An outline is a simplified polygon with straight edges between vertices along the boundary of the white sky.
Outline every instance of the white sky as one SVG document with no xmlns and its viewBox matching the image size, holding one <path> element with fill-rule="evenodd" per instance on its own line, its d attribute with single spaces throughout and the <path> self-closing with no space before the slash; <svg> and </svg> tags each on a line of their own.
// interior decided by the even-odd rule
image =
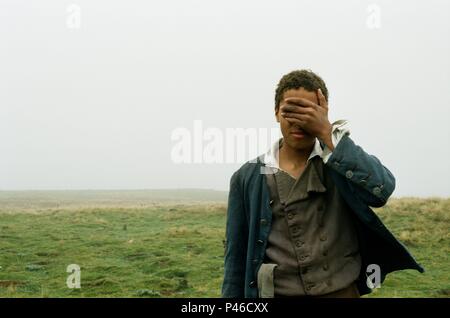
<svg viewBox="0 0 450 318">
<path fill-rule="evenodd" d="M 397 178 L 396 196 L 450 196 L 449 144 L 450 70 L 450 1 L 297 1 L 178 0 L 166 1 L 124 1 L 0 0 L 0 190 L 21 189 L 123 189 L 146 188 L 209 188 L 227 190 L 230 176 L 241 164 L 176 164 L 171 161 L 172 133 L 177 126 L 193 130 L 194 120 L 202 120 L 203 126 L 220 128 L 276 127 L 273 114 L 274 89 L 281 76 L 294 69 L 308 68 L 320 74 L 326 82 L 330 92 L 330 120 L 349 119 L 353 140 L 380 159 Z M 72 2 L 81 7 L 81 28 L 74 29 L 67 27 L 67 8 Z M 380 8 L 380 28 L 372 29 L 367 26 L 368 6 L 373 3 Z"/>
</svg>

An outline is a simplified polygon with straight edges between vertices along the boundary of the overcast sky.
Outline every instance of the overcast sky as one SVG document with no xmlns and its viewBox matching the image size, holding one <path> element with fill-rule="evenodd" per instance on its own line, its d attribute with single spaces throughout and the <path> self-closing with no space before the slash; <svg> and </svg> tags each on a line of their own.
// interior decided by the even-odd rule
<svg viewBox="0 0 450 318">
<path fill-rule="evenodd" d="M 450 1 L 303 1 L 221 0 L 123 1 L 0 0 L 0 190 L 21 189 L 124 189 L 147 188 L 206 188 L 228 190 L 230 176 L 241 163 L 216 163 L 178 164 L 172 161 L 171 153 L 175 143 L 171 138 L 175 129 L 183 127 L 194 134 L 194 120 L 201 120 L 204 128 L 212 127 L 224 132 L 228 128 L 277 128 L 273 113 L 275 87 L 281 76 L 292 70 L 306 68 L 317 72 L 326 81 L 330 94 L 330 120 L 349 119 L 352 140 L 377 157 L 395 174 L 397 186 L 394 196 L 450 196 L 449 144 L 450 70 Z"/>
</svg>

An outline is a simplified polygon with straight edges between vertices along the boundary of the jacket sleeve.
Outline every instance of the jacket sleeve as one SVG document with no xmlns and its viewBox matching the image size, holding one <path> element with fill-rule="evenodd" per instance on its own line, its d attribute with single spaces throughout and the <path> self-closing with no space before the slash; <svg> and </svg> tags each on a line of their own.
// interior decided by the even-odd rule
<svg viewBox="0 0 450 318">
<path fill-rule="evenodd" d="M 229 298 L 244 297 L 246 260 L 247 251 L 248 231 L 247 219 L 245 212 L 242 188 L 238 171 L 231 177 L 228 201 L 226 228 L 225 254 L 224 265 L 224 278 L 222 288 L 222 297 Z"/>
<path fill-rule="evenodd" d="M 349 185 L 355 196 L 368 205 L 372 207 L 380 207 L 385 205 L 395 188 L 395 179 L 392 173 L 382 164 L 378 158 L 365 152 L 360 146 L 356 145 L 348 135 L 344 135 L 335 148 L 326 164 L 346 178 Z"/>
</svg>

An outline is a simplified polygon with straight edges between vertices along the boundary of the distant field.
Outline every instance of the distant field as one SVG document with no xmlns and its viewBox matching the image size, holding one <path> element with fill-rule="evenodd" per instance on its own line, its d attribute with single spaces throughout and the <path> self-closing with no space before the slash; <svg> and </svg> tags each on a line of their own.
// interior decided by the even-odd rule
<svg viewBox="0 0 450 318">
<path fill-rule="evenodd" d="M 209 203 L 226 202 L 227 198 L 227 192 L 223 191 L 187 189 L 180 189 L 178 190 L 73 190 L 69 191 L 65 190 L 57 191 L 0 191 L 0 212 L 12 212 L 16 213 L 25 212 L 41 212 L 49 210 L 75 210 L 83 208 L 135 208 L 152 207 L 164 205 L 183 204 L 200 204 Z"/>
<path fill-rule="evenodd" d="M 0 192 L 0 297 L 219 297 L 223 271 L 223 244 L 226 215 L 226 192 L 195 190 L 137 191 L 62 191 Z M 408 248 L 426 269 L 425 275 L 411 270 L 389 274 L 383 286 L 368 297 L 450 297 L 450 234 L 450 199 L 427 199 L 403 198 L 390 200 L 387 206 L 376 210 L 385 223 Z M 66 267 L 70 264 L 78 264 L 81 268 L 81 289 L 69 289 L 66 285 Z"/>
</svg>

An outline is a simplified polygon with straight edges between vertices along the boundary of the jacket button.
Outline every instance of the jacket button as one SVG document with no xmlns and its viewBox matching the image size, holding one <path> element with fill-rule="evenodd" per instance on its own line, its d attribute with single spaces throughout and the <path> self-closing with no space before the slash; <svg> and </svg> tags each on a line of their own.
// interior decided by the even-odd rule
<svg viewBox="0 0 450 318">
<path fill-rule="evenodd" d="M 345 174 L 348 179 L 351 179 L 353 176 L 353 172 L 350 170 L 346 171 L 346 174 Z"/>
<path fill-rule="evenodd" d="M 274 202 L 274 200 L 270 200 L 269 205 L 272 206 Z"/>
<path fill-rule="evenodd" d="M 265 226 L 267 224 L 267 220 L 263 218 L 263 220 L 262 218 L 260 222 L 262 226 Z"/>
<path fill-rule="evenodd" d="M 287 215 L 288 219 L 292 219 L 294 217 L 293 213 L 288 213 Z"/>
<path fill-rule="evenodd" d="M 380 196 L 381 191 L 382 190 L 378 187 L 374 187 L 373 190 L 373 194 L 378 196 L 379 194 Z"/>
<path fill-rule="evenodd" d="M 299 257 L 300 261 L 304 261 L 308 255 L 303 255 Z"/>
<path fill-rule="evenodd" d="M 304 243 L 305 242 L 300 241 L 296 241 L 296 245 L 297 247 L 301 247 Z"/>
<path fill-rule="evenodd" d="M 258 245 L 259 244 L 263 244 L 264 243 L 263 240 L 257 240 Z"/>
<path fill-rule="evenodd" d="M 326 241 L 327 240 L 327 236 L 324 234 L 323 233 L 320 237 L 321 242 L 322 241 Z"/>
<path fill-rule="evenodd" d="M 255 281 L 251 281 L 249 284 L 250 287 L 255 287 L 256 286 L 256 282 Z"/>
<path fill-rule="evenodd" d="M 365 179 L 361 179 L 363 180 L 360 180 L 359 184 L 360 182 L 360 185 L 365 186 L 367 185 L 367 181 Z"/>
</svg>

